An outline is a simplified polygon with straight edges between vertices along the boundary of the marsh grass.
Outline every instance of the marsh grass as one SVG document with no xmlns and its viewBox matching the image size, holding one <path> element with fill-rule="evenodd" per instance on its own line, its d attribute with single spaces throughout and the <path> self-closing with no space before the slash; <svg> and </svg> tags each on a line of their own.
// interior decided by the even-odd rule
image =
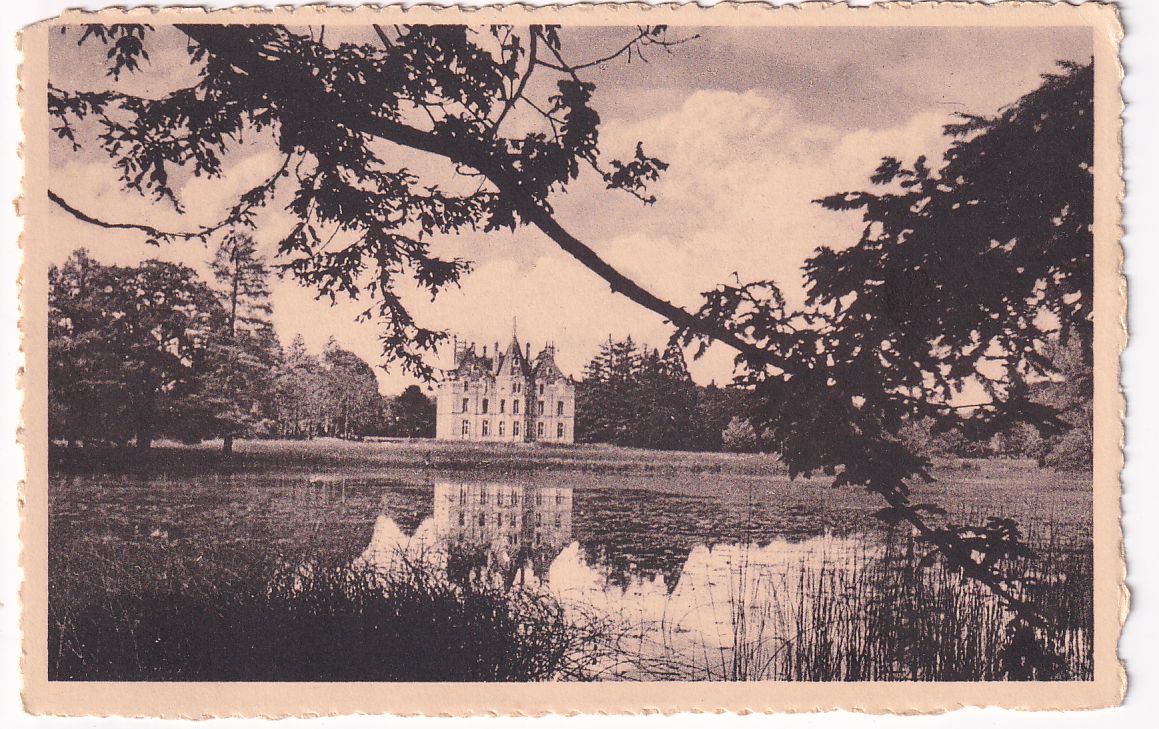
<svg viewBox="0 0 1159 729">
<path fill-rule="evenodd" d="M 912 681 L 1090 680 L 1092 676 L 1093 629 L 1092 555 L 1088 544 L 1060 543 L 1054 539 L 1036 541 L 1035 556 L 1006 566 L 1009 573 L 1021 576 L 1018 591 L 1050 620 L 1051 629 L 1030 631 L 1012 626 L 1012 613 L 984 589 L 938 562 L 923 563 L 921 544 L 909 536 L 890 531 L 880 545 L 867 544 L 857 551 L 799 564 L 792 581 L 771 579 L 742 563 L 734 578 L 730 609 L 731 640 L 725 646 L 681 640 L 678 627 L 671 624 L 641 625 L 626 633 L 637 640 L 621 642 L 620 676 L 655 680 Z M 761 579 L 764 598 L 755 603 L 746 603 L 744 582 Z"/>
<path fill-rule="evenodd" d="M 50 605 L 50 678 L 57 680 L 316 681 L 524 681 L 582 678 L 595 659 L 596 644 L 585 628 L 567 622 L 560 605 L 541 591 L 504 589 L 487 578 L 454 583 L 432 565 L 422 561 L 399 561 L 388 574 L 366 565 L 283 565 L 263 580 L 236 572 L 217 572 L 219 579 L 208 580 L 163 559 L 151 563 L 159 571 L 117 569 L 118 560 L 98 560 L 88 566 L 101 572 L 105 594 L 65 595 Z"/>
</svg>

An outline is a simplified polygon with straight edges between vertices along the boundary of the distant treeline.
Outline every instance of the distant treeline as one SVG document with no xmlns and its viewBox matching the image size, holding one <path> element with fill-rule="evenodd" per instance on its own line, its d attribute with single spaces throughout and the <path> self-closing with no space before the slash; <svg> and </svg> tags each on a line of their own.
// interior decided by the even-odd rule
<svg viewBox="0 0 1159 729">
<path fill-rule="evenodd" d="M 727 388 L 697 386 L 690 377 L 682 351 L 677 346 L 669 346 L 663 351 L 640 346 L 630 336 L 623 340 L 608 338 L 585 368 L 583 380 L 577 384 L 576 439 L 580 442 L 593 442 L 652 449 L 718 451 L 726 447 L 724 436 L 730 419 L 743 415 L 745 400 L 743 391 Z"/>
<path fill-rule="evenodd" d="M 435 402 L 414 384 L 397 397 L 381 397 L 370 365 L 331 339 L 320 356 L 309 354 L 300 335 L 284 348 L 276 338 L 270 318 L 269 268 L 248 236 L 236 233 L 225 238 L 212 261 L 210 283 L 186 266 L 150 259 L 137 266 L 107 266 L 94 261 L 83 248 L 49 272 L 49 436 L 60 443 L 149 447 L 156 437 L 191 442 L 220 438 L 227 453 L 236 438 L 391 437 L 423 438 L 435 435 Z M 577 387 L 576 440 L 663 450 L 778 452 L 777 443 L 751 426 L 752 404 L 745 389 L 694 384 L 680 348 L 671 344 L 662 351 L 609 337 L 589 362 Z M 1033 458 L 1045 466 L 1090 467 L 1092 441 L 1089 374 L 1073 341 L 1049 352 L 1062 376 L 1057 382 L 1016 383 L 1025 400 L 1057 407 L 1065 428 L 1047 436 L 1023 424 L 1008 432 L 986 433 L 939 432 L 930 422 L 907 423 L 901 434 L 930 456 Z"/>
<path fill-rule="evenodd" d="M 331 339 L 320 357 L 309 354 L 300 335 L 287 347 L 281 347 L 270 321 L 269 269 L 247 235 L 229 235 L 211 262 L 212 282 L 206 283 L 190 267 L 151 259 L 136 266 L 105 266 L 93 260 L 83 248 L 49 272 L 49 436 L 54 440 L 74 444 L 150 447 L 154 439 L 165 437 L 191 443 L 220 437 L 227 453 L 238 437 L 354 437 L 384 433 L 390 403 L 382 400 L 372 368 L 356 355 L 341 348 Z"/>
<path fill-rule="evenodd" d="M 636 344 L 630 336 L 623 340 L 607 339 L 585 369 L 583 380 L 577 383 L 577 441 L 657 449 L 778 453 L 778 444 L 766 434 L 756 431 L 751 422 L 753 405 L 746 390 L 734 387 L 698 386 L 691 380 L 681 348 L 669 345 L 663 352 Z M 999 432 L 939 431 L 931 421 L 915 421 L 903 426 L 901 435 L 929 457 L 1032 458 L 1042 465 L 1067 468 L 1090 467 L 1093 441 L 1090 372 L 1083 366 L 1077 339 L 1064 345 L 1056 344 L 1047 353 L 1062 375 L 1056 382 L 1014 382 L 1025 402 L 1049 405 L 1058 410 L 1062 424 L 1061 432 L 1046 435 L 1025 424 Z"/>
</svg>

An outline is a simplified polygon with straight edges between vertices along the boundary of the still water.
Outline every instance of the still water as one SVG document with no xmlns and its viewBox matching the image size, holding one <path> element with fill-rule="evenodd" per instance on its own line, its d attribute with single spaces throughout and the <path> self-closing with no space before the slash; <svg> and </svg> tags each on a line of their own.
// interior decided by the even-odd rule
<svg viewBox="0 0 1159 729">
<path fill-rule="evenodd" d="M 150 568 L 204 577 L 281 564 L 368 564 L 384 571 L 420 559 L 454 576 L 466 571 L 500 580 L 505 587 L 549 593 L 575 621 L 598 621 L 616 641 L 601 678 L 762 677 L 801 633 L 818 634 L 818 620 L 857 620 L 880 599 L 864 587 L 865 567 L 881 555 L 883 529 L 871 514 L 881 505 L 862 490 L 830 488 L 825 479 L 789 481 L 778 477 L 728 477 L 714 474 L 636 475 L 563 472 L 487 478 L 402 470 L 382 473 L 278 473 L 181 477 L 58 477 L 50 486 L 50 572 L 86 581 L 94 564 L 117 564 L 116 575 Z M 1077 538 L 1085 532 L 1089 485 L 1041 473 L 996 471 L 992 474 L 949 474 L 919 496 L 948 505 L 954 514 L 992 513 L 995 504 L 1025 524 L 1048 523 Z M 85 586 L 60 582 L 55 594 Z"/>
<path fill-rule="evenodd" d="M 664 508 L 663 519 L 621 499 L 606 501 L 600 493 L 578 493 L 569 486 L 540 486 L 490 482 L 437 482 L 432 487 L 433 512 L 409 531 L 387 512 L 377 517 L 370 542 L 359 559 L 387 571 L 418 559 L 451 571 L 455 560 L 471 554 L 480 573 L 497 576 L 509 585 L 548 591 L 576 621 L 598 617 L 618 632 L 617 656 L 611 657 L 605 670 L 619 674 L 675 671 L 684 676 L 692 666 L 699 672 L 727 674 L 739 644 L 751 645 L 753 638 L 782 641 L 801 629 L 799 611 L 810 612 L 799 600 L 809 590 L 801 583 L 821 565 L 846 572 L 852 580 L 859 562 L 875 551 L 861 534 L 828 531 L 824 519 L 796 519 L 799 510 L 789 510 L 790 519 L 779 522 L 755 520 L 752 500 L 716 500 L 648 499 Z"/>
</svg>

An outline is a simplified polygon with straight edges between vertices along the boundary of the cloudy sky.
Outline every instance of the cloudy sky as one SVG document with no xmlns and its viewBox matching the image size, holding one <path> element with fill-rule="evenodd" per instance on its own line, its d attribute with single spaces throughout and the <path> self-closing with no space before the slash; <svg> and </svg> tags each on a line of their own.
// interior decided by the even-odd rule
<svg viewBox="0 0 1159 729">
<path fill-rule="evenodd" d="M 647 62 L 617 60 L 591 71 L 602 121 L 601 147 L 606 157 L 628 157 L 637 142 L 671 166 L 654 190 L 659 202 L 648 208 L 624 193 L 608 192 L 591 174 L 554 201 L 559 222 L 638 282 L 679 304 L 695 308 L 699 293 L 727 280 L 775 279 L 799 301 L 802 262 L 819 244 L 840 247 L 855 243 L 861 226 L 856 216 L 825 211 L 811 201 L 827 194 L 861 187 L 881 156 L 939 156 L 947 144 L 940 130 L 955 112 L 992 113 L 1029 90 L 1060 60 L 1086 61 L 1092 55 L 1089 30 L 1062 28 L 764 28 L 672 29 L 674 35 L 696 37 L 669 54 L 651 52 Z M 476 270 L 434 302 L 407 295 L 414 312 L 425 325 L 446 328 L 481 344 L 508 340 L 514 318 L 521 336 L 537 347 L 552 339 L 563 371 L 578 376 L 600 341 L 611 335 L 663 346 L 670 332 L 659 317 L 610 292 L 604 283 L 534 230 L 466 237 L 437 241 L 437 251 L 474 260 Z M 272 174 L 281 158 L 259 140 L 230 154 L 224 179 L 191 178 L 178 190 L 186 215 L 119 190 L 111 163 L 95 150 L 73 153 L 61 144 L 53 147 L 53 188 L 77 207 L 101 216 L 187 230 L 222 218 L 236 195 Z M 284 342 L 300 333 L 318 351 L 330 335 L 372 364 L 383 364 L 374 325 L 352 323 L 366 303 L 352 302 L 331 306 L 288 279 L 274 283 L 275 326 Z M 149 257 L 182 262 L 204 271 L 211 252 L 200 244 L 172 244 L 159 249 L 146 246 L 143 235 L 94 228 L 54 207 L 55 262 L 82 245 L 103 262 L 128 264 Z M 151 61 L 144 72 L 118 83 L 128 92 L 153 95 L 194 80 L 183 40 L 162 28 L 149 41 Z M 76 46 L 76 35 L 54 36 L 51 81 L 66 90 L 106 88 L 100 48 Z M 569 30 L 564 38 L 574 60 L 597 57 L 633 32 L 624 28 Z M 690 368 L 701 383 L 729 380 L 731 351 L 721 345 Z M 269 255 L 292 222 L 276 205 L 261 216 L 256 238 Z M 412 380 L 390 365 L 378 369 L 381 390 L 396 393 Z M 428 159 L 409 166 L 425 170 Z"/>
</svg>

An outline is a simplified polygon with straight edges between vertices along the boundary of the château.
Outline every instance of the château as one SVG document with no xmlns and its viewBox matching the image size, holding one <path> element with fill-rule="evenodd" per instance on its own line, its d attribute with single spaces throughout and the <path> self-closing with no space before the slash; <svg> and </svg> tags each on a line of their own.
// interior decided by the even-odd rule
<svg viewBox="0 0 1159 729">
<path fill-rule="evenodd" d="M 549 343 L 532 359 L 529 343 L 522 346 L 513 332 L 511 343 L 500 354 L 498 341 L 489 355 L 486 344 L 478 353 L 475 343 L 454 342 L 454 368 L 448 371 L 438 386 L 436 438 L 442 440 L 573 443 L 574 439 L 575 409 L 575 382 L 561 372 L 555 361 L 555 346 Z"/>
</svg>

